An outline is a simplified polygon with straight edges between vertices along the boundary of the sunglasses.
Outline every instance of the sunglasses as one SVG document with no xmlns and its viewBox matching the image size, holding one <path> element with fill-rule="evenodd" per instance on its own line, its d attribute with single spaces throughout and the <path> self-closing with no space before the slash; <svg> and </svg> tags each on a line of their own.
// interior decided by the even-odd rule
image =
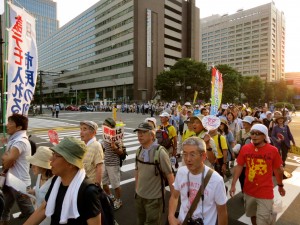
<svg viewBox="0 0 300 225">
<path fill-rule="evenodd" d="M 250 134 L 253 135 L 258 136 L 263 135 L 265 134 L 257 131 L 251 131 Z"/>
</svg>

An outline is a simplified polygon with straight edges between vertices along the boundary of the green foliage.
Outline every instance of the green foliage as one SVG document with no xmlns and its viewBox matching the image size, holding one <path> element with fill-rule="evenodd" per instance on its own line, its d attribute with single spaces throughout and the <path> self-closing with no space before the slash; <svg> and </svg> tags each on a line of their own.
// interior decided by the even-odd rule
<svg viewBox="0 0 300 225">
<path fill-rule="evenodd" d="M 286 108 L 289 110 L 292 110 L 293 106 L 294 105 L 288 102 L 278 102 L 274 104 L 275 108 L 279 108 L 277 109 L 281 108 L 280 109 L 285 107 Z"/>
<path fill-rule="evenodd" d="M 256 76 L 252 76 L 250 77 L 248 76 L 243 78 L 241 86 L 241 93 L 245 94 L 246 100 L 250 105 L 256 105 L 261 103 L 263 95 L 263 91 L 264 87 L 263 86 L 263 82 L 260 77 Z"/>
<path fill-rule="evenodd" d="M 191 101 L 193 100 L 194 92 L 198 91 L 205 100 L 209 99 L 210 95 L 210 75 L 206 68 L 206 64 L 189 59 L 181 59 L 173 65 L 169 71 L 164 71 L 160 73 L 157 77 L 155 86 L 156 90 L 160 90 L 162 99 L 169 101 L 174 100 Z M 191 89 L 187 89 L 188 86 Z"/>
<path fill-rule="evenodd" d="M 223 91 L 222 102 L 225 103 L 232 103 L 236 102 L 236 100 L 240 98 L 240 82 L 242 78 L 241 77 L 240 73 L 228 65 L 222 64 L 224 65 L 218 65 L 216 68 L 222 73 L 223 81 Z"/>
<path fill-rule="evenodd" d="M 286 82 L 283 80 L 278 81 L 280 82 L 274 83 L 274 90 L 276 90 L 274 94 L 275 94 L 275 98 L 277 101 L 281 102 L 287 99 L 288 90 L 287 87 Z"/>
</svg>

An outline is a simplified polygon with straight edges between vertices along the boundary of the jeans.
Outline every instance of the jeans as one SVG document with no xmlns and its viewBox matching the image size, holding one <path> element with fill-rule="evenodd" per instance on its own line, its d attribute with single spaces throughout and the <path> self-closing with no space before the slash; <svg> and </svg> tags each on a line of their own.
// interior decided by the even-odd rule
<svg viewBox="0 0 300 225">
<path fill-rule="evenodd" d="M 10 187 L 5 185 L 3 188 L 4 200 L 4 208 L 1 219 L 3 221 L 9 221 L 10 219 L 10 214 L 11 208 L 12 208 L 15 201 L 16 201 L 19 208 L 23 217 L 28 217 L 34 212 L 34 208 L 30 198 L 27 196 L 21 193 Z"/>
</svg>

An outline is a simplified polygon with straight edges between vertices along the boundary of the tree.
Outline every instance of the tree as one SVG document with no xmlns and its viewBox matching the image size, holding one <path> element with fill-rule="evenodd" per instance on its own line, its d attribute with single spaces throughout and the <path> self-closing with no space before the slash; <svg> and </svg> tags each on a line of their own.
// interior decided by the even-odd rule
<svg viewBox="0 0 300 225">
<path fill-rule="evenodd" d="M 215 67 L 222 73 L 223 81 L 223 85 L 222 102 L 225 103 L 232 103 L 236 101 L 236 99 L 239 99 L 240 97 L 240 83 L 242 79 L 241 74 L 237 71 L 228 65 L 222 64 L 224 65 L 219 65 Z"/>
<path fill-rule="evenodd" d="M 241 87 L 241 93 L 243 93 L 246 97 L 246 98 L 250 105 L 256 105 L 261 102 L 263 95 L 263 82 L 260 77 L 256 76 L 246 76 L 248 77 L 243 77 Z"/>
<path fill-rule="evenodd" d="M 286 83 L 282 78 L 279 82 L 274 83 L 274 90 L 276 90 L 275 93 L 275 98 L 277 102 L 281 102 L 286 100 L 287 99 L 287 95 L 288 91 Z"/>
<path fill-rule="evenodd" d="M 210 95 L 210 76 L 207 70 L 206 64 L 187 58 L 178 60 L 170 69 L 170 71 L 164 71 L 160 73 L 157 77 L 155 87 L 157 90 L 161 90 L 161 98 L 168 101 L 181 99 L 183 101 L 192 101 L 195 90 L 202 94 L 202 96 L 205 100 L 209 99 Z M 188 90 L 187 87 L 191 87 Z"/>
</svg>

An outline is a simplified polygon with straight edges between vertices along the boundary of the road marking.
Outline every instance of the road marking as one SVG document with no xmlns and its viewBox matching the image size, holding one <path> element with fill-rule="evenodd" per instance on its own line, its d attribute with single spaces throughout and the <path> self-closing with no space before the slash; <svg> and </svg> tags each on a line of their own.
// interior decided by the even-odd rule
<svg viewBox="0 0 300 225">
<path fill-rule="evenodd" d="M 279 213 L 277 215 L 276 221 L 279 219 L 288 207 L 299 194 L 300 192 L 300 181 L 299 183 L 300 177 L 300 167 L 297 167 L 292 173 L 292 177 L 288 179 L 283 180 L 284 186 L 285 192 L 286 190 L 286 195 L 283 197 L 280 196 L 278 192 L 278 188 L 276 185 L 273 189 L 274 193 L 274 201 L 278 199 L 282 201 L 283 210 Z M 243 216 L 238 219 L 239 221 L 247 224 L 251 224 L 251 219 L 244 214 Z"/>
</svg>

